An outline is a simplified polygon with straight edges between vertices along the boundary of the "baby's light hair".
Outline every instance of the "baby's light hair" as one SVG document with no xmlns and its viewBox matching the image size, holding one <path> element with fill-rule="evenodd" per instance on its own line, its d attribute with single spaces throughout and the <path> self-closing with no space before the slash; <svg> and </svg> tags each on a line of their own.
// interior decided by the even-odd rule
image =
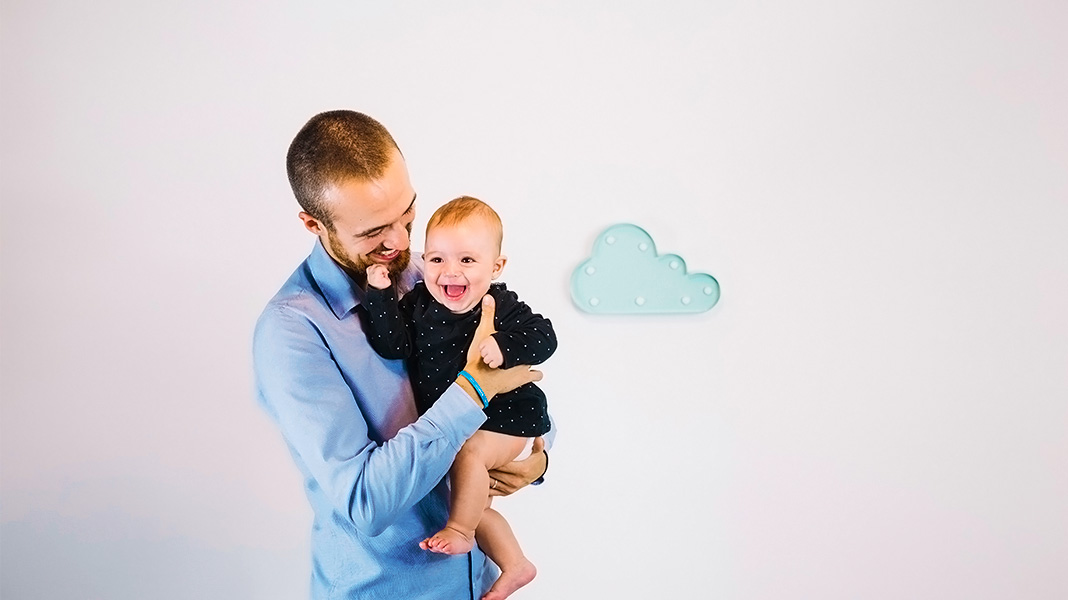
<svg viewBox="0 0 1068 600">
<path fill-rule="evenodd" d="M 498 249 L 499 253 L 503 239 L 503 225 L 501 219 L 494 209 L 484 202 L 476 198 L 468 196 L 461 196 L 450 201 L 436 210 L 427 223 L 427 234 L 435 227 L 450 226 L 455 226 L 469 219 L 476 218 L 484 220 L 487 225 L 495 229 Z"/>
</svg>

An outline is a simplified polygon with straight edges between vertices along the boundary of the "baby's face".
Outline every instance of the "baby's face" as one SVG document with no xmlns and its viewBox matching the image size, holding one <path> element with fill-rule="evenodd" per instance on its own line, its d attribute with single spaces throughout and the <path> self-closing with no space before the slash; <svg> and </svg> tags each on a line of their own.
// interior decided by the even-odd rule
<svg viewBox="0 0 1068 600">
<path fill-rule="evenodd" d="M 500 256 L 495 231 L 481 220 L 476 218 L 466 220 L 456 225 L 434 227 L 427 232 L 424 256 L 424 281 L 431 295 L 453 313 L 464 313 L 475 307 L 488 290 L 492 281 L 500 275 L 506 261 L 505 257 Z"/>
</svg>

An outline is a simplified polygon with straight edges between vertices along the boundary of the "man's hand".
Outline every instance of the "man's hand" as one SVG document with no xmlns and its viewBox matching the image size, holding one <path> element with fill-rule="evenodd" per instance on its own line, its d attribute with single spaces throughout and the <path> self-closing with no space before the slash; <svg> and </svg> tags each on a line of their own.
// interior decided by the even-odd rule
<svg viewBox="0 0 1068 600">
<path fill-rule="evenodd" d="M 507 369 L 494 369 L 485 363 L 480 352 L 481 343 L 494 333 L 495 302 L 492 296 L 486 294 L 482 301 L 482 313 L 480 321 L 468 350 L 467 364 L 464 368 L 477 382 L 485 394 L 487 399 L 491 399 L 498 394 L 512 390 L 524 384 L 541 380 L 542 372 L 531 369 L 529 365 L 520 365 Z M 474 389 L 464 377 L 458 376 L 457 383 L 481 406 L 481 401 Z"/>
<path fill-rule="evenodd" d="M 484 363 L 490 367 L 495 369 L 499 367 L 503 364 L 503 354 L 495 338 L 491 335 L 483 340 L 479 346 L 479 351 Z"/>
<path fill-rule="evenodd" d="M 547 457 L 544 451 L 544 440 L 539 437 L 534 440 L 531 455 L 522 461 L 514 461 L 494 470 L 489 471 L 490 477 L 498 483 L 493 484 L 489 492 L 491 496 L 504 496 L 509 495 L 533 482 L 545 473 L 547 466 Z"/>
<path fill-rule="evenodd" d="M 367 267 L 366 274 L 368 285 L 377 289 L 385 289 L 389 287 L 391 283 L 389 275 L 388 269 L 385 265 L 377 264 L 373 264 Z"/>
</svg>

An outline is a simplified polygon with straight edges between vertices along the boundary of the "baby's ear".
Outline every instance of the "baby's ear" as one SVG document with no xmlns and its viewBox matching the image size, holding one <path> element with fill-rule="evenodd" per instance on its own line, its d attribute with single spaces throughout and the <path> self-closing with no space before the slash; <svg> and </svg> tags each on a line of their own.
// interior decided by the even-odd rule
<svg viewBox="0 0 1068 600">
<path fill-rule="evenodd" d="M 504 267 L 507 262 L 507 257 L 501 254 L 494 263 L 494 268 L 492 274 L 492 279 L 497 279 L 503 271 Z"/>
</svg>

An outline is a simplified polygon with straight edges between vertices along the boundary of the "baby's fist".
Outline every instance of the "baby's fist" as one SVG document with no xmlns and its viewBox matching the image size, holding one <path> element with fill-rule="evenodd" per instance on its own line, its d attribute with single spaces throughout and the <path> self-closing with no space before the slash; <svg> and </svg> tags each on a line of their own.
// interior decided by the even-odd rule
<svg viewBox="0 0 1068 600">
<path fill-rule="evenodd" d="M 503 363 L 503 356 L 499 346 L 493 336 L 489 336 L 480 343 L 479 348 L 480 354 L 485 364 L 492 368 L 499 368 Z"/>
<path fill-rule="evenodd" d="M 377 289 L 385 289 L 389 287 L 391 282 L 389 276 L 388 269 L 385 265 L 377 264 L 372 264 L 367 269 L 366 273 L 368 285 Z"/>
</svg>

